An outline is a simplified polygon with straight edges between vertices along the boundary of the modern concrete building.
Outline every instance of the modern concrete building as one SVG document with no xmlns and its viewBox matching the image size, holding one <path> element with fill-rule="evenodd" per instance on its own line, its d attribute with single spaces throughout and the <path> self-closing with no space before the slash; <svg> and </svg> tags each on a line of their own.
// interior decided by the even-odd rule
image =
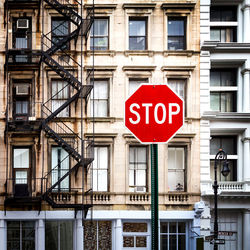
<svg viewBox="0 0 250 250">
<path fill-rule="evenodd" d="M 201 92 L 201 141 L 200 145 L 201 159 L 201 189 L 202 199 L 205 203 L 205 211 L 202 217 L 201 231 L 203 236 L 213 234 L 214 212 L 213 184 L 214 176 L 214 161 L 216 153 L 221 148 L 226 152 L 229 164 L 230 173 L 226 178 L 220 173 L 222 165 L 218 166 L 219 193 L 218 202 L 218 209 L 219 231 L 224 231 L 231 232 L 228 236 L 222 235 L 218 237 L 225 239 L 225 245 L 219 246 L 219 249 L 232 249 L 245 250 L 249 249 L 250 241 L 250 201 L 249 197 L 250 193 L 250 171 L 249 164 L 250 150 L 249 146 L 250 120 L 249 86 L 250 82 L 249 75 L 250 55 L 249 51 L 250 45 L 250 32 L 249 28 L 250 14 L 250 1 L 239 1 L 205 0 L 201 2 L 201 26 L 200 30 L 201 34 L 200 82 Z M 205 249 L 211 249 L 212 246 L 207 241 Z"/>
<path fill-rule="evenodd" d="M 142 83 L 168 83 L 185 101 L 185 125 L 168 144 L 159 145 L 159 234 L 160 248 L 169 250 L 176 249 L 192 250 L 196 248 L 196 239 L 200 237 L 200 217 L 204 208 L 200 198 L 200 22 L 200 4 L 198 0 L 145 1 L 95 0 L 94 23 L 89 33 L 93 12 L 93 2 L 55 0 L 33 1 L 1 0 L 0 5 L 1 20 L 0 47 L 1 126 L 0 155 L 2 159 L 0 181 L 0 249 L 74 250 L 89 249 L 151 249 L 150 205 L 151 201 L 150 146 L 139 143 L 124 126 L 124 101 Z"/>
</svg>

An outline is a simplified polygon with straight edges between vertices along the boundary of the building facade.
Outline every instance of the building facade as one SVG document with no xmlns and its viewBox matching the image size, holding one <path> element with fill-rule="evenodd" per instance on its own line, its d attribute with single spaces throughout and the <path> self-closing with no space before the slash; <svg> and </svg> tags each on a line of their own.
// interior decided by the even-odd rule
<svg viewBox="0 0 250 250">
<path fill-rule="evenodd" d="M 168 144 L 159 145 L 159 240 L 161 249 L 182 249 L 191 250 L 196 248 L 196 239 L 200 237 L 200 217 L 204 208 L 200 195 L 200 12 L 200 2 L 195 0 L 155 1 L 95 1 L 93 13 L 93 1 L 58 1 L 54 0 L 23 2 L 9 0 L 0 4 L 1 20 L 0 50 L 1 54 L 1 151 L 0 249 L 37 249 L 42 250 L 67 249 L 151 249 L 150 202 L 151 179 L 150 152 L 149 145 L 140 144 L 124 126 L 124 104 L 129 95 L 142 83 L 166 83 L 185 100 L 185 125 Z"/>
<path fill-rule="evenodd" d="M 214 212 L 213 184 L 214 178 L 214 162 L 215 156 L 219 149 L 223 149 L 227 154 L 230 171 L 229 175 L 225 178 L 220 172 L 222 166 L 218 165 L 218 169 L 217 173 L 219 184 L 218 211 L 219 231 L 224 232 L 232 232 L 219 238 L 225 239 L 225 245 L 221 245 L 218 249 L 249 249 L 250 222 L 249 177 L 250 179 L 249 158 L 249 111 L 250 107 L 249 100 L 249 50 L 250 34 L 249 29 L 250 5 L 250 1 L 201 1 L 201 26 L 200 30 L 201 34 L 200 82 L 201 92 L 201 141 L 200 145 L 201 159 L 201 189 L 202 199 L 205 203 L 205 211 L 202 216 L 201 229 L 202 235 L 208 235 L 213 234 Z M 205 249 L 211 249 L 211 246 L 207 240 Z"/>
</svg>

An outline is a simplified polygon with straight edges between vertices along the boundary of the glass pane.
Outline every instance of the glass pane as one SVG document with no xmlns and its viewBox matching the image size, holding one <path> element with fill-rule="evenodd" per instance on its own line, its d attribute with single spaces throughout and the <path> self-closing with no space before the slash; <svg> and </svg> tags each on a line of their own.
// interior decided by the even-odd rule
<svg viewBox="0 0 250 250">
<path fill-rule="evenodd" d="M 176 224 L 178 223 L 174 222 L 170 222 L 169 225 L 169 233 L 177 233 L 177 229 Z"/>
<path fill-rule="evenodd" d="M 99 168 L 104 169 L 108 169 L 108 147 L 99 147 L 99 161 L 100 165 L 99 163 Z"/>
<path fill-rule="evenodd" d="M 14 46 L 18 49 L 27 49 L 28 47 L 28 38 L 26 37 L 16 37 L 16 46 Z"/>
<path fill-rule="evenodd" d="M 140 79 L 136 80 L 130 79 L 129 82 L 129 95 L 130 95 L 135 92 L 142 82 L 143 83 L 148 83 L 148 79 Z"/>
<path fill-rule="evenodd" d="M 129 40 L 129 50 L 145 50 L 146 48 L 146 37 L 142 36 L 144 37 L 130 37 Z"/>
<path fill-rule="evenodd" d="M 145 36 L 146 34 L 146 21 L 144 20 L 130 20 L 129 23 L 129 36 Z"/>
<path fill-rule="evenodd" d="M 98 250 L 112 250 L 112 222 L 110 221 L 99 221 L 98 224 Z"/>
<path fill-rule="evenodd" d="M 184 36 L 184 20 L 177 20 L 169 19 L 168 24 L 168 35 L 171 36 Z"/>
<path fill-rule="evenodd" d="M 172 90 L 174 91 L 180 96 L 184 99 L 185 99 L 185 80 L 181 80 L 169 79 L 168 83 Z"/>
<path fill-rule="evenodd" d="M 134 178 L 135 174 L 134 170 L 129 170 L 129 186 L 135 186 L 135 183 Z"/>
<path fill-rule="evenodd" d="M 211 110 L 216 111 L 220 111 L 220 95 L 219 93 L 211 92 L 210 95 L 210 106 Z"/>
<path fill-rule="evenodd" d="M 98 171 L 97 170 L 93 170 L 93 191 L 98 191 Z"/>
<path fill-rule="evenodd" d="M 161 250 L 168 250 L 168 236 L 166 235 L 161 235 L 160 238 Z"/>
<path fill-rule="evenodd" d="M 93 43 L 94 41 L 94 46 L 95 50 L 107 50 L 108 48 L 108 37 L 95 37 L 95 39 L 91 38 L 90 42 L 91 50 L 93 50 Z"/>
<path fill-rule="evenodd" d="M 210 141 L 210 154 L 212 155 L 216 155 L 219 150 L 221 147 L 221 139 L 217 137 L 212 137 L 212 139 Z"/>
<path fill-rule="evenodd" d="M 236 139 L 233 137 L 223 137 L 221 143 L 221 147 L 228 155 L 232 155 L 237 154 L 237 146 L 236 148 L 237 144 Z"/>
<path fill-rule="evenodd" d="M 52 20 L 52 35 L 59 36 L 68 35 L 69 31 L 69 22 L 65 20 Z"/>
<path fill-rule="evenodd" d="M 185 49 L 185 42 L 184 37 L 180 36 L 181 37 L 173 36 L 168 36 L 168 49 L 171 50 L 181 50 Z"/>
<path fill-rule="evenodd" d="M 137 236 L 136 239 L 136 247 L 147 247 L 147 237 L 145 236 Z"/>
<path fill-rule="evenodd" d="M 236 86 L 236 71 L 232 69 L 231 71 L 224 71 L 220 72 L 221 76 L 221 86 Z"/>
<path fill-rule="evenodd" d="M 136 185 L 139 186 L 146 186 L 146 171 L 144 170 L 137 170 L 136 173 Z"/>
<path fill-rule="evenodd" d="M 48 250 L 54 250 L 58 249 L 58 222 L 54 221 L 46 221 L 45 224 L 45 249 Z"/>
<path fill-rule="evenodd" d="M 107 99 L 108 97 L 108 81 L 106 80 L 95 80 L 94 85 L 94 93 L 92 90 L 91 94 L 91 98 L 98 99 Z"/>
<path fill-rule="evenodd" d="M 134 237 L 132 236 L 123 236 L 123 247 L 134 247 Z"/>
<path fill-rule="evenodd" d="M 168 222 L 161 222 L 160 225 L 160 233 L 168 233 Z"/>
<path fill-rule="evenodd" d="M 141 163 L 146 163 L 146 148 L 144 147 L 138 147 L 137 150 L 137 161 Z"/>
<path fill-rule="evenodd" d="M 94 23 L 91 28 L 91 36 L 95 35 L 96 36 L 107 36 L 108 34 L 108 19 L 96 19 L 95 18 Z M 93 31 L 93 27 L 94 29 L 94 34 Z"/>
<path fill-rule="evenodd" d="M 169 235 L 169 249 L 173 250 L 177 249 L 177 239 L 176 235 Z"/>
<path fill-rule="evenodd" d="M 7 221 L 7 250 L 19 250 L 21 249 L 20 244 L 20 222 L 14 221 Z"/>
<path fill-rule="evenodd" d="M 178 250 L 185 250 L 186 248 L 186 236 L 184 235 L 178 235 Z"/>
<path fill-rule="evenodd" d="M 73 222 L 71 221 L 62 221 L 64 222 L 60 222 L 60 250 L 72 250 L 73 248 Z"/>
<path fill-rule="evenodd" d="M 22 221 L 24 222 L 21 222 L 22 228 L 22 249 L 29 250 L 34 250 L 35 248 L 35 223 L 33 222 L 25 221 L 27 222 Z"/>
<path fill-rule="evenodd" d="M 210 40 L 213 41 L 220 41 L 221 40 L 220 33 L 220 29 L 216 29 L 212 28 L 210 30 Z"/>
<path fill-rule="evenodd" d="M 129 161 L 130 163 L 134 163 L 135 161 L 136 147 L 130 147 L 129 150 Z"/>
<path fill-rule="evenodd" d="M 234 97 L 235 93 L 233 92 L 223 92 L 225 93 L 221 93 L 221 110 L 219 111 L 224 112 L 231 112 L 235 111 L 234 108 Z"/>
<path fill-rule="evenodd" d="M 176 164 L 175 162 L 176 169 L 184 169 L 184 159 L 185 161 L 184 156 L 184 148 L 176 148 Z"/>
<path fill-rule="evenodd" d="M 178 222 L 178 233 L 185 233 L 186 229 L 185 230 L 186 225 L 185 222 Z"/>
<path fill-rule="evenodd" d="M 98 191 L 108 191 L 107 188 L 107 170 L 98 170 Z"/>
<path fill-rule="evenodd" d="M 15 183 L 18 184 L 27 184 L 27 171 L 15 171 Z"/>
<path fill-rule="evenodd" d="M 168 150 L 168 169 L 184 169 L 185 167 L 185 149 L 182 147 L 169 147 Z"/>
<path fill-rule="evenodd" d="M 13 154 L 14 152 L 14 162 L 13 167 L 16 168 L 29 168 L 29 149 L 27 148 L 15 148 Z"/>
<path fill-rule="evenodd" d="M 212 71 L 211 69 L 210 74 L 210 86 L 221 86 L 220 79 L 220 77 L 221 73 L 217 71 Z"/>
</svg>

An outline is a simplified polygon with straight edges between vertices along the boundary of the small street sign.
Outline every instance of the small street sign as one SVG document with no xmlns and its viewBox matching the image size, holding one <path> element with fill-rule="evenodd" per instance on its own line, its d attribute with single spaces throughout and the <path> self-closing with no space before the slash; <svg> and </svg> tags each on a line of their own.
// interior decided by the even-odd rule
<svg viewBox="0 0 250 250">
<path fill-rule="evenodd" d="M 218 235 L 225 236 L 231 236 L 235 233 L 237 232 L 227 231 L 218 231 Z"/>
<path fill-rule="evenodd" d="M 184 121 L 184 103 L 182 98 L 180 97 L 165 84 L 143 84 L 125 101 L 125 125 L 135 136 L 141 143 L 167 143 L 177 132 L 183 125 Z"/>
<path fill-rule="evenodd" d="M 214 244 L 212 245 L 218 244 L 216 245 L 222 244 L 220 245 L 225 244 L 225 239 L 212 239 L 210 242 L 210 244 Z"/>
<path fill-rule="evenodd" d="M 210 241 L 214 239 L 214 235 L 207 235 L 209 236 L 205 236 L 205 241 Z"/>
</svg>

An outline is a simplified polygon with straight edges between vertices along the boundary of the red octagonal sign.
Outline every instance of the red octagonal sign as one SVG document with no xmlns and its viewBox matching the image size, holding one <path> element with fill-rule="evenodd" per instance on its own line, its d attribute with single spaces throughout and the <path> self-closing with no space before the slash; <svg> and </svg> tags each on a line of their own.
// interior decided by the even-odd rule
<svg viewBox="0 0 250 250">
<path fill-rule="evenodd" d="M 180 97 L 165 84 L 159 85 L 147 84 L 143 84 L 125 101 L 125 125 L 141 143 L 167 143 L 177 132 L 183 125 L 184 119 L 184 103 L 182 98 Z"/>
</svg>

